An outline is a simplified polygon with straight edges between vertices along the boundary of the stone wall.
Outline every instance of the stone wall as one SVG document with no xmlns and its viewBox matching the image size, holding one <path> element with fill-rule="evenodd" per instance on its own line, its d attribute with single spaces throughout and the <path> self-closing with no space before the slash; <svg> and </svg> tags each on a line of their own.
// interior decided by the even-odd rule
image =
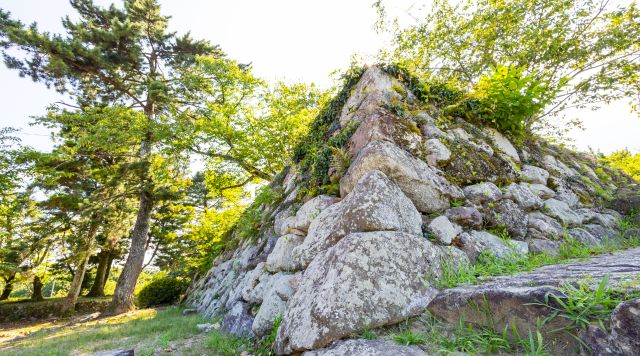
<svg viewBox="0 0 640 356">
<path fill-rule="evenodd" d="M 594 157 L 551 145 L 539 139 L 511 140 L 495 130 L 475 126 L 460 119 L 442 122 L 432 118 L 433 108 L 420 103 L 401 81 L 377 67 L 369 67 L 355 86 L 338 119 L 340 127 L 358 125 L 347 146 L 351 166 L 339 177 L 340 196 L 320 195 L 305 201 L 296 209 L 292 205 L 307 181 L 297 166 L 290 167 L 279 188 L 284 194 L 283 203 L 263 208 L 270 223 L 254 240 L 245 240 L 240 247 L 217 258 L 212 269 L 190 286 L 186 302 L 208 317 L 223 316 L 222 330 L 237 335 L 260 338 L 270 333 L 277 318 L 281 317 L 275 346 L 279 355 L 327 347 L 334 341 L 352 336 L 363 330 L 394 324 L 421 313 L 438 293 L 429 280 L 438 276 L 443 259 L 449 264 L 469 263 L 488 250 L 499 256 L 515 253 L 555 252 L 564 239 L 571 238 L 587 244 L 595 244 L 615 235 L 619 213 L 604 207 L 620 186 L 632 184 L 626 177 L 599 165 Z"/>
</svg>

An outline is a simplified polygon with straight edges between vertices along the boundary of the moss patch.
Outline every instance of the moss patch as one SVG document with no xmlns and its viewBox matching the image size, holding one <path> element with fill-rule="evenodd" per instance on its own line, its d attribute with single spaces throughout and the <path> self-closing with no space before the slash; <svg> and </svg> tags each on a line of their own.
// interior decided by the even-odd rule
<svg viewBox="0 0 640 356">
<path fill-rule="evenodd" d="M 495 156 L 490 156 L 486 153 L 477 149 L 466 143 L 461 141 L 457 141 L 450 145 L 449 149 L 453 152 L 452 156 L 448 163 L 442 168 L 447 178 L 451 182 L 458 185 L 465 185 L 478 183 L 484 181 L 491 181 L 498 185 L 507 185 L 515 180 L 516 174 L 509 162 Z"/>
</svg>

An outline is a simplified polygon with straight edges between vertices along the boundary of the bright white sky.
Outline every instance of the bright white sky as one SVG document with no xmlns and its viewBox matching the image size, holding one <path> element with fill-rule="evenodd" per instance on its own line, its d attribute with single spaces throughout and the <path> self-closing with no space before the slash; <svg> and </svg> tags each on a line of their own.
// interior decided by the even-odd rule
<svg viewBox="0 0 640 356">
<path fill-rule="evenodd" d="M 282 79 L 317 83 L 324 86 L 331 84 L 329 74 L 336 69 L 348 67 L 352 54 L 373 55 L 385 44 L 384 38 L 376 34 L 372 27 L 377 15 L 371 7 L 373 0 L 324 0 L 320 1 L 302 0 L 160 0 L 164 13 L 172 15 L 171 28 L 181 33 L 191 30 L 193 38 L 204 38 L 220 45 L 229 57 L 247 63 L 252 62 L 256 74 L 271 80 Z M 61 98 L 54 91 L 46 89 L 44 85 L 19 77 L 15 71 L 9 71 L 0 63 L 0 127 L 9 126 L 21 128 L 23 143 L 42 150 L 49 150 L 52 144 L 47 129 L 28 125 L 31 116 L 44 114 L 46 106 Z M 626 103 L 616 103 L 596 112 L 585 110 L 574 113 L 584 121 L 585 131 L 574 130 L 570 135 L 579 149 L 585 150 L 589 147 L 606 153 L 625 148 L 640 153 L 640 118 L 630 112 Z M 41 29 L 53 32 L 61 32 L 60 18 L 72 12 L 67 0 L 0 0 L 0 7 L 11 12 L 16 17 L 26 23 L 37 21 Z M 386 2 L 402 9 L 407 7 L 411 0 L 396 0 Z M 109 4 L 111 0 L 97 0 L 98 4 Z"/>
</svg>

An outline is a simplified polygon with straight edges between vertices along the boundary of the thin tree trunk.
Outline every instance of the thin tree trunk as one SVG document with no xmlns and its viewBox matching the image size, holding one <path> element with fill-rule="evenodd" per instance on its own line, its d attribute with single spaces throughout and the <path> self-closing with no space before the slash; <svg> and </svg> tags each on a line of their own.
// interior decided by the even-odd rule
<svg viewBox="0 0 640 356">
<path fill-rule="evenodd" d="M 0 296 L 0 300 L 4 300 L 8 299 L 13 289 L 13 281 L 15 278 L 15 274 L 5 279 L 5 285 L 2 293 Z"/>
<path fill-rule="evenodd" d="M 110 275 L 110 272 L 113 261 L 115 259 L 116 255 L 116 253 L 112 251 L 109 253 L 109 257 L 105 273 L 105 278 L 104 276 L 103 282 L 101 287 L 103 291 Z"/>
<path fill-rule="evenodd" d="M 104 284 L 105 276 L 110 255 L 109 251 L 103 249 L 98 255 L 99 260 L 97 268 L 96 273 L 92 286 L 91 290 L 87 293 L 87 297 L 104 297 Z"/>
<path fill-rule="evenodd" d="M 38 275 L 34 275 L 33 280 L 33 291 L 31 296 L 31 300 L 34 301 L 41 301 L 44 299 L 42 295 L 42 289 L 43 285 L 41 280 L 39 276 Z"/>
<path fill-rule="evenodd" d="M 141 194 L 139 208 L 132 233 L 132 238 L 128 258 L 118 280 L 111 303 L 107 311 L 108 314 L 120 314 L 135 309 L 134 298 L 133 294 L 140 272 L 141 272 L 145 254 L 145 249 L 153 205 L 153 200 L 150 191 L 144 190 Z"/>
<path fill-rule="evenodd" d="M 64 314 L 71 312 L 75 309 L 75 305 L 80 294 L 83 281 L 89 259 L 92 253 L 92 248 L 98 228 L 98 221 L 92 221 L 89 229 L 86 241 L 87 245 L 84 251 L 82 251 L 79 257 L 75 272 L 74 273 L 74 277 L 67 295 L 62 303 L 61 312 Z"/>
</svg>

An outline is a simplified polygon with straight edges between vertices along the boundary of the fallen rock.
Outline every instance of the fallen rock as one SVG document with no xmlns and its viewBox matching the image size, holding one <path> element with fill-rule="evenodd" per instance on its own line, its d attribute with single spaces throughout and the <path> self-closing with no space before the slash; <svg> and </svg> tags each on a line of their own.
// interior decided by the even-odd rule
<svg viewBox="0 0 640 356">
<path fill-rule="evenodd" d="M 303 243 L 293 250 L 294 260 L 300 268 L 307 266 L 316 255 L 332 246 L 347 234 L 354 232 L 381 231 L 401 231 L 420 236 L 422 235 L 421 225 L 422 221 L 420 215 L 411 202 L 393 182 L 382 172 L 374 170 L 363 175 L 352 192 L 339 203 L 333 205 L 321 213 L 313 222 L 310 227 L 309 232 Z"/>
<path fill-rule="evenodd" d="M 369 144 L 360 151 L 351 164 L 347 172 L 340 181 L 341 195 L 344 197 L 352 191 L 358 181 L 363 175 L 372 170 L 380 170 L 398 185 L 402 191 L 414 204 L 419 211 L 429 213 L 449 208 L 449 199 L 460 199 L 465 196 L 458 187 L 451 184 L 442 176 L 440 171 L 413 157 L 407 152 L 389 142 L 376 141 Z"/>
<path fill-rule="evenodd" d="M 353 339 L 351 340 L 345 340 L 337 341 L 327 348 L 304 352 L 302 356 L 344 356 L 348 355 L 359 356 L 425 356 L 428 354 L 416 346 L 402 346 L 386 340 L 373 340 Z"/>
<path fill-rule="evenodd" d="M 217 324 L 203 323 L 205 324 L 197 324 L 196 327 L 199 331 L 206 333 L 207 333 L 220 328 L 220 324 L 215 323 Z"/>
<path fill-rule="evenodd" d="M 297 291 L 291 299 L 278 332 L 275 345 L 278 354 L 285 354 L 324 347 L 334 341 L 353 334 L 366 328 L 374 328 L 396 323 L 421 313 L 437 291 L 424 281 L 424 277 L 435 273 L 439 267 L 437 263 L 441 251 L 424 238 L 400 232 L 381 231 L 375 232 L 350 234 L 313 260 L 305 272 Z"/>
<path fill-rule="evenodd" d="M 477 228 L 481 227 L 483 222 L 482 218 L 482 214 L 475 208 L 471 207 L 454 207 L 446 210 L 444 214 L 449 220 L 461 226 L 469 228 Z"/>
<path fill-rule="evenodd" d="M 521 170 L 519 174 L 522 181 L 535 184 L 539 184 L 545 186 L 549 177 L 549 172 L 542 168 L 530 165 L 523 165 Z"/>
</svg>

